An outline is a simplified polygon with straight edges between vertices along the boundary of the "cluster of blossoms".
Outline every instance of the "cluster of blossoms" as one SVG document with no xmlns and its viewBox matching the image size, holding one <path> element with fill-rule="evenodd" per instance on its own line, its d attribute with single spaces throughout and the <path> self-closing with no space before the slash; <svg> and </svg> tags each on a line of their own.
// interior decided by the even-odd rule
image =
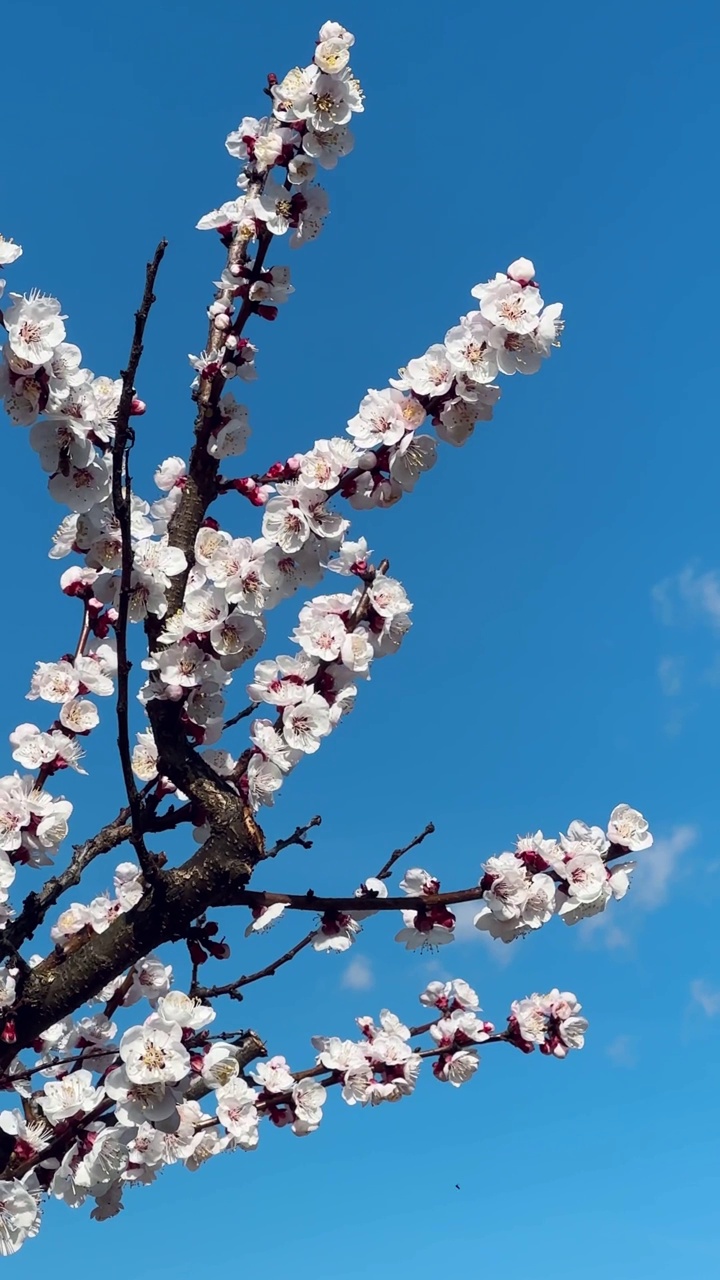
<svg viewBox="0 0 720 1280">
<path fill-rule="evenodd" d="M 44 785 L 56 772 L 69 767 L 83 774 L 81 741 L 99 722 L 97 707 L 87 695 L 108 696 L 114 692 L 113 675 L 116 669 L 115 646 L 110 636 L 98 642 L 97 635 L 107 635 L 99 624 L 92 647 L 54 662 L 37 662 L 27 698 L 46 702 L 55 708 L 56 719 L 45 730 L 30 722 L 21 723 L 9 734 L 13 759 L 24 769 L 35 771 L 37 775 L 15 773 L 0 778 L 0 927 L 4 927 L 14 915 L 7 901 L 8 890 L 15 878 L 15 865 L 20 863 L 34 867 L 49 866 L 67 834 L 72 804 L 62 796 L 54 798 Z M 99 610 L 103 607 L 98 604 L 94 619 L 99 620 Z"/>
<path fill-rule="evenodd" d="M 225 238 L 238 235 L 249 242 L 265 230 L 276 237 L 292 231 L 290 242 L 294 248 L 317 236 L 328 211 L 328 193 L 314 181 L 318 167 L 331 170 L 352 148 L 355 140 L 348 126 L 353 114 L 363 111 L 363 93 L 348 64 L 355 37 L 338 23 L 328 22 L 321 27 L 312 64 L 292 69 L 279 83 L 274 75 L 268 79 L 273 113 L 264 118 L 245 117 L 225 141 L 228 153 L 244 162 L 237 184 L 242 195 L 205 215 L 198 224 L 200 230 L 216 229 Z M 251 272 L 240 269 L 226 282 L 241 295 L 264 307 L 270 319 L 276 303 L 284 301 L 290 284 L 286 274 L 267 272 L 250 284 Z"/>
<path fill-rule="evenodd" d="M 213 1040 L 209 1029 L 216 1016 L 212 1008 L 171 987 L 172 971 L 150 956 L 133 970 L 133 982 L 115 983 L 99 995 L 110 1011 L 148 999 L 152 1012 L 118 1037 L 118 1026 L 105 1011 L 47 1027 L 37 1047 L 41 1054 L 30 1066 L 16 1059 L 4 1082 L 19 1094 L 25 1107 L 0 1111 L 0 1135 L 10 1143 L 10 1177 L 0 1183 L 0 1255 L 15 1253 L 38 1230 L 41 1201 L 47 1194 L 73 1207 L 94 1201 L 91 1217 L 101 1221 L 120 1212 L 125 1186 L 152 1184 L 164 1167 L 181 1162 L 192 1172 L 219 1153 L 256 1148 L 262 1119 L 307 1137 L 320 1126 L 329 1087 L 338 1086 L 347 1105 L 372 1105 L 398 1101 L 414 1092 L 424 1058 L 431 1058 L 434 1078 L 457 1087 L 469 1080 L 479 1067 L 478 1045 L 502 1040 L 528 1053 L 538 1046 L 543 1053 L 563 1058 L 571 1048 L 582 1048 L 586 1024 L 574 995 L 556 990 L 513 1002 L 504 1033 L 480 1018 L 479 996 L 463 979 L 430 983 L 419 999 L 432 1016 L 425 1025 L 411 1029 L 389 1010 L 382 1010 L 378 1024 L 369 1016 L 358 1017 L 359 1040 L 314 1036 L 315 1067 L 293 1073 L 284 1057 L 277 1054 L 244 1073 L 238 1059 L 239 1045 Z M 59 1134 L 68 1136 L 64 1154 L 44 1155 Z M 430 1048 L 412 1043 L 429 1032 Z M 41 1088 L 31 1085 L 35 1074 L 43 1080 Z"/>
<path fill-rule="evenodd" d="M 184 727 L 192 739 L 207 746 L 217 741 L 223 728 L 224 694 L 233 671 L 257 652 L 265 638 L 264 612 L 302 586 L 319 582 L 325 569 L 361 578 L 363 591 L 318 597 L 303 608 L 294 638 L 301 645 L 297 656 L 259 665 L 250 696 L 279 707 L 278 721 L 256 720 L 252 728 L 253 751 L 237 781 L 255 808 L 271 802 L 284 776 L 303 754 L 313 752 L 354 699 L 357 678 L 367 678 L 372 659 L 395 650 L 409 625 L 409 604 L 400 585 L 380 574 L 371 584 L 367 544 L 347 540 L 348 521 L 327 506 L 336 494 L 358 507 L 390 505 L 435 461 L 435 441 L 417 432 L 428 417 L 441 437 L 457 445 L 467 439 L 476 420 L 489 417 L 499 392 L 493 381 L 498 372 L 534 371 L 560 333 L 559 307 L 544 308 L 531 262 L 520 259 L 473 292 L 480 306 L 419 359 L 412 360 L 386 391 L 370 391 L 348 425 L 348 436 L 317 441 L 310 451 L 276 464 L 262 477 L 226 482 L 264 509 L 260 538 L 234 538 L 207 517 L 195 540 L 193 567 L 166 532 L 187 481 L 186 463 L 176 456 L 164 460 L 154 477 L 164 496 L 151 505 L 132 494 L 130 527 L 134 551 L 128 617 L 137 622 L 152 614 L 166 623 L 155 651 L 144 661 L 151 677 L 139 696 L 144 703 L 158 697 L 182 702 Z M 216 229 L 229 249 L 228 264 L 210 311 L 213 332 L 223 345 L 194 360 L 198 389 L 209 378 L 253 377 L 255 348 L 239 335 L 248 313 L 271 319 L 292 291 L 288 268 L 263 266 L 270 240 L 290 229 L 294 245 L 316 236 L 328 205 L 325 193 L 314 181 L 317 166 L 329 169 L 352 148 L 351 115 L 362 110 L 362 92 L 348 65 L 354 36 L 331 21 L 321 27 L 312 63 L 268 84 L 273 113 L 262 119 L 246 117 L 226 141 L 229 153 L 243 161 L 239 197 L 202 218 L 199 227 Z M 53 496 L 72 508 L 56 533 L 52 556 L 83 552 L 86 565 L 63 574 L 62 589 L 82 599 L 90 619 L 89 640 L 105 641 L 116 622 L 121 584 L 121 535 L 111 499 L 112 445 L 122 382 L 97 377 L 83 366 L 80 348 L 68 343 L 59 301 L 36 294 L 13 294 L 2 321 L 7 336 L 0 363 L 0 389 L 11 421 L 29 427 Z M 47 731 L 20 725 L 15 750 L 48 773 L 80 759 L 77 737 L 95 726 L 98 711 L 85 697 L 51 692 L 62 707 L 59 723 Z M 207 451 L 218 461 L 243 452 L 249 432 L 247 410 L 225 391 L 207 439 Z M 38 688 L 94 689 L 84 677 L 91 662 L 106 675 L 108 643 L 56 663 L 39 664 Z M 157 754 L 150 732 L 141 734 L 134 758 L 139 777 L 151 780 Z M 174 579 L 187 573 L 181 610 L 167 618 L 167 593 Z M 21 249 L 1 240 L 0 263 L 12 263 Z"/>
<path fill-rule="evenodd" d="M 97 376 L 83 366 L 81 349 L 66 340 L 65 319 L 59 301 L 35 291 L 26 296 L 10 292 L 11 305 L 1 315 L 6 337 L 0 360 L 0 392 L 8 418 L 16 425 L 31 428 L 30 442 L 49 478 L 50 495 L 79 514 L 108 499 L 111 487 L 111 464 L 109 449 L 114 432 L 113 421 L 119 402 L 121 381 Z M 11 261 L 19 255 L 19 247 L 0 240 L 0 263 L 8 262 L 8 248 L 15 251 Z"/>
<path fill-rule="evenodd" d="M 248 411 L 224 384 L 255 379 L 257 349 L 242 333 L 251 315 L 272 322 L 293 291 L 288 267 L 264 265 L 273 238 L 288 233 L 293 248 L 317 237 L 329 206 L 316 169 L 332 169 L 354 146 L 348 123 L 363 107 L 362 92 L 348 65 L 354 37 L 337 22 L 321 27 L 311 65 L 269 79 L 270 116 L 243 119 L 225 145 L 243 163 L 238 196 L 200 219 L 199 228 L 217 230 L 228 256 L 209 314 L 208 350 L 190 358 L 199 417 L 191 462 L 173 454 L 154 473 L 160 497 L 150 504 L 125 488 L 122 507 L 112 495 L 125 427 L 118 415 L 124 383 L 93 375 L 67 337 L 61 304 L 43 294 L 13 295 L 1 318 L 0 394 L 12 423 L 27 428 L 54 497 L 70 509 L 53 539 L 52 558 L 78 554 L 84 561 L 62 573 L 61 589 L 82 603 L 83 621 L 76 653 L 36 665 L 28 697 L 54 706 L 51 725 L 21 724 L 10 735 L 13 758 L 29 774 L 0 777 L 0 929 L 13 918 L 7 897 L 19 864 L 47 866 L 65 837 L 72 806 L 45 791 L 46 781 L 68 766 L 83 774 L 81 741 L 99 722 L 95 698 L 114 694 L 120 617 L 127 595 L 129 622 L 151 621 L 152 643 L 139 700 L 153 720 L 157 700 L 177 706 L 176 722 L 213 770 L 254 810 L 271 805 L 287 774 L 307 755 L 313 755 L 354 703 L 358 681 L 369 678 L 374 659 L 396 652 L 411 624 L 407 593 L 330 503 L 339 498 L 357 510 L 393 506 L 436 462 L 438 440 L 460 447 L 491 414 L 500 394 L 497 376 L 536 372 L 562 333 L 561 306 L 544 306 L 532 261 L 522 258 L 471 292 L 479 305 L 381 390 L 369 390 L 344 433 L 236 480 L 220 474 L 220 465 L 244 453 L 250 432 Z M 9 1154 L 0 1187 L 0 1254 L 11 1254 L 38 1231 L 40 1203 L 47 1194 L 75 1207 L 90 1199 L 98 1221 L 119 1213 L 125 1185 L 151 1184 L 166 1165 L 182 1162 L 191 1171 L 221 1152 L 256 1148 L 262 1119 L 304 1137 L 318 1129 L 331 1086 L 352 1106 L 396 1101 L 413 1093 L 425 1057 L 438 1081 L 459 1087 L 478 1071 L 480 1045 L 498 1042 L 560 1058 L 583 1045 L 587 1025 L 574 994 L 557 989 L 515 1001 L 503 1031 L 481 1017 L 478 995 L 462 979 L 430 983 L 419 998 L 431 1020 L 411 1029 L 389 1010 L 357 1019 L 359 1038 L 314 1037 L 315 1065 L 296 1073 L 279 1054 L 246 1069 L 261 1052 L 253 1033 L 211 1033 L 215 1009 L 172 987 L 172 968 L 153 952 L 137 959 L 76 1012 L 22 1040 L 22 985 L 39 966 L 59 966 L 154 890 L 134 861 L 115 869 L 113 891 L 64 907 L 50 928 L 54 956 L 22 959 L 5 933 L 7 962 L 0 968 L 0 1044 L 7 1062 L 1 1087 L 20 1096 L 22 1107 L 0 1111 L 0 1144 Z M 555 913 L 571 924 L 626 893 L 633 864 L 616 860 L 652 844 L 647 823 L 635 809 L 620 804 L 605 831 L 575 821 L 557 841 L 538 833 L 485 863 L 478 889 L 440 896 L 440 880 L 420 867 L 408 869 L 399 888 L 411 901 L 396 939 L 410 951 L 453 941 L 456 920 L 450 902 L 483 898 L 474 924 L 506 942 L 542 925 Z M 237 670 L 257 655 L 266 638 L 266 612 L 304 587 L 317 587 L 327 571 L 352 580 L 352 589 L 316 595 L 300 608 L 292 653 L 257 662 L 246 692 L 257 714 L 250 724 L 250 746 L 237 758 L 221 748 L 227 688 Z M 325 909 L 306 940 L 317 952 L 345 952 L 382 898 L 396 853 L 384 869 L 334 909 Z M 193 965 L 192 991 L 209 1000 L 274 971 L 272 967 L 222 988 L 197 987 L 197 965 L 230 954 L 214 923 L 201 914 L 184 935 Z M 169 794 L 186 799 L 160 771 L 158 746 L 150 729 L 139 732 L 131 766 L 150 796 L 143 819 Z M 235 537 L 207 513 L 210 500 L 233 491 L 262 511 L 259 536 Z M 182 548 L 173 542 L 184 493 L 194 491 L 198 456 L 210 496 Z M 245 934 L 262 932 L 293 904 L 249 891 L 241 901 L 259 901 Z M 114 1017 L 144 1000 L 151 1013 L 121 1032 Z M 187 806 L 200 843 L 211 831 L 195 799 Z M 121 515 L 128 507 L 132 564 L 123 566 Z M 22 250 L 0 236 L 0 267 L 14 263 Z M 146 410 L 135 397 L 131 414 Z"/>
<path fill-rule="evenodd" d="M 533 995 L 512 1003 L 507 1035 L 509 1041 L 524 1052 L 529 1054 L 537 1046 L 542 1054 L 565 1058 L 571 1049 L 581 1049 L 584 1045 L 584 1037 L 588 1024 L 586 1019 L 578 1014 L 582 1007 L 572 992 L 561 992 L 556 988 L 544 995 Z"/>
<path fill-rule="evenodd" d="M 313 752 L 353 701 L 356 678 L 367 678 L 372 658 L 395 651 L 408 628 L 410 605 L 400 585 L 382 574 L 371 584 L 366 540 L 347 540 L 348 522 L 327 505 L 338 494 L 357 507 L 392 505 L 435 460 L 435 442 L 417 431 L 429 416 L 440 438 L 460 445 L 470 436 L 475 420 L 489 418 L 500 390 L 492 383 L 497 372 L 534 371 L 559 333 L 559 306 L 544 309 L 531 262 L 520 258 L 503 274 L 473 290 L 481 304 L 423 357 L 411 361 L 386 391 L 370 391 L 348 426 L 349 436 L 317 441 L 311 450 L 274 465 L 265 476 L 225 482 L 264 508 L 260 538 L 234 538 L 208 516 L 196 536 L 192 570 L 182 550 L 170 544 L 167 530 L 188 478 L 183 458 L 170 457 L 158 468 L 154 479 L 166 496 L 151 505 L 132 494 L 133 568 L 130 583 L 129 620 L 137 622 L 151 614 L 166 621 L 156 649 L 143 663 L 151 675 L 140 701 L 162 698 L 182 703 L 184 728 L 195 742 L 211 746 L 222 734 L 226 688 L 234 670 L 256 654 L 265 637 L 264 612 L 303 586 L 319 582 L 325 569 L 361 578 L 364 590 L 316 598 L 303 608 L 295 635 L 300 653 L 259 664 L 250 697 L 280 707 L 278 721 L 256 720 L 252 730 L 254 749 L 237 781 L 255 808 L 271 802 L 284 776 L 303 755 Z M 353 36 L 332 22 L 321 29 L 313 64 L 272 85 L 273 115 L 261 121 L 246 119 L 228 141 L 229 150 L 247 162 L 239 180 L 244 195 L 201 221 L 203 227 L 215 226 L 231 246 L 243 245 L 243 254 L 233 253 L 210 312 L 214 330 L 225 335 L 224 349 L 194 361 L 200 378 L 254 375 L 254 347 L 233 335 L 235 301 L 268 319 L 292 291 L 286 268 L 257 271 L 247 258 L 247 246 L 295 226 L 295 240 L 309 237 L 321 189 L 311 184 L 315 161 L 328 168 L 352 145 L 346 122 L 363 101 L 347 65 Z M 79 349 L 66 343 L 59 302 L 17 295 L 5 318 L 4 383 L 7 409 L 14 421 L 34 424 L 31 437 L 50 476 L 51 492 L 74 510 L 58 529 L 52 555 L 84 552 L 86 566 L 63 575 L 63 589 L 84 599 L 94 635 L 104 637 L 117 618 L 120 587 L 121 537 L 110 496 L 113 419 L 122 386 L 82 369 Z M 225 391 L 206 448 L 217 461 L 243 452 L 249 434 L 247 410 Z M 149 730 L 139 736 L 134 768 L 143 781 L 154 779 L 157 753 Z M 187 573 L 182 608 L 168 619 L 166 596 L 174 578 Z M 82 733 L 90 729 L 91 704 L 82 699 Z M 273 169 L 284 170 L 283 187 L 270 175 Z M 56 753 L 78 750 L 74 737 Z"/>
<path fill-rule="evenodd" d="M 606 830 L 577 821 L 571 823 L 567 832 L 556 839 L 546 839 L 541 831 L 518 840 L 515 851 L 489 858 L 483 866 L 484 874 L 480 882 L 485 904 L 474 920 L 476 928 L 489 932 L 492 937 L 507 942 L 541 927 L 556 913 L 569 925 L 603 911 L 611 899 L 623 898 L 629 889 L 629 876 L 635 864 L 631 862 L 610 863 L 611 859 L 648 849 L 654 841 L 647 822 L 640 812 L 622 803 L 613 810 Z"/>
<path fill-rule="evenodd" d="M 118 407 L 121 382 L 98 377 L 82 366 L 81 349 L 66 341 L 65 318 L 57 301 L 34 292 L 28 295 L 10 294 L 11 304 L 1 315 L 6 340 L 0 351 L 0 395 L 12 423 L 31 428 L 30 440 L 49 479 L 50 495 L 73 510 L 56 535 L 53 555 L 67 554 L 71 550 L 87 552 L 87 566 L 120 563 L 120 536 L 111 501 L 113 419 Z M 52 705 L 56 719 L 44 730 L 33 723 L 22 723 L 10 735 L 13 759 L 25 769 L 37 772 L 37 777 L 11 775 L 0 779 L 0 852 L 4 861 L 0 877 L 0 924 L 6 925 L 13 913 L 7 905 L 7 890 L 15 875 L 13 864 L 47 865 L 65 837 L 72 806 L 66 799 L 51 797 L 43 785 L 55 773 L 69 766 L 83 774 L 81 739 L 99 724 L 97 706 L 87 695 L 112 696 L 117 665 L 113 627 L 118 614 L 94 589 L 98 569 L 74 567 L 61 575 L 62 592 L 83 601 L 85 623 L 79 649 L 57 661 L 37 662 L 28 697 Z M 154 530 L 136 499 L 136 537 L 141 538 Z M 14 261 L 21 252 L 18 246 L 0 239 L 0 265 Z"/>
<path fill-rule="evenodd" d="M 626 895 L 634 863 L 615 860 L 651 847 L 653 839 L 643 814 L 623 803 L 613 810 L 606 830 L 575 820 L 557 840 L 543 838 L 542 832 L 518 839 L 515 851 L 491 857 L 483 864 L 483 874 L 471 898 L 460 893 L 459 900 L 482 899 L 483 907 L 473 920 L 476 927 L 507 943 L 540 927 L 557 914 L 567 925 L 603 911 L 612 898 L 619 899 Z M 440 880 L 425 869 L 414 866 L 405 873 L 398 888 L 413 899 L 427 898 L 427 905 L 401 911 L 404 926 L 395 937 L 409 951 L 433 949 L 455 940 L 456 915 L 446 901 L 436 901 L 441 889 Z M 356 942 L 363 919 L 376 913 L 366 901 L 389 897 L 386 881 L 370 877 L 354 892 L 364 903 L 353 911 L 325 910 L 311 939 L 315 951 L 344 952 Z M 286 912 L 286 905 L 280 901 L 255 907 L 246 936 L 268 929 Z"/>
<path fill-rule="evenodd" d="M 228 152 L 244 163 L 236 183 L 242 194 L 204 215 L 197 224 L 199 230 L 216 230 L 229 248 L 228 263 L 217 286 L 219 292 L 209 311 L 212 327 L 212 347 L 189 360 L 196 372 L 195 389 L 219 374 L 225 381 L 237 377 L 244 381 L 254 380 L 257 348 L 241 334 L 240 318 L 252 313 L 272 322 L 293 290 L 288 266 L 263 267 L 271 239 L 289 233 L 293 249 L 317 237 L 330 207 L 326 190 L 314 181 L 318 167 L 330 170 L 352 149 L 354 140 L 348 124 L 353 114 L 363 111 L 363 93 L 348 64 L 354 36 L 337 22 L 327 22 L 320 30 L 312 64 L 292 69 L 280 82 L 271 75 L 268 87 L 273 113 L 263 118 L 245 117 L 225 141 Z M 212 456 L 219 459 L 243 452 L 248 433 L 246 411 L 228 395 L 206 446 Z M 253 486 L 252 500 L 262 502 L 263 492 Z M 255 257 L 250 259 L 250 246 L 257 245 Z M 239 301 L 239 317 L 233 316 Z"/>
<path fill-rule="evenodd" d="M 114 875 L 114 896 L 107 893 L 100 894 L 87 905 L 74 901 L 61 912 L 51 930 L 51 937 L 55 943 L 63 944 L 76 935 L 90 932 L 103 933 L 118 915 L 131 910 L 143 895 L 144 887 L 140 871 L 136 863 L 124 862 L 116 867 Z M 148 967 L 144 961 L 138 970 L 137 981 L 141 983 Z"/>
</svg>

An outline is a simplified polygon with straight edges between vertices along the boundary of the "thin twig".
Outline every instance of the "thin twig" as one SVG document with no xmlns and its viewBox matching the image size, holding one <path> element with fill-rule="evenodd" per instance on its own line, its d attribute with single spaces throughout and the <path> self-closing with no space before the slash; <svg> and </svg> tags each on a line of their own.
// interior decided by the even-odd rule
<svg viewBox="0 0 720 1280">
<path fill-rule="evenodd" d="M 211 999 L 225 995 L 241 1001 L 242 997 L 238 993 L 242 988 L 266 977 L 274 976 L 278 969 L 287 964 L 313 941 L 317 931 L 312 929 L 292 947 L 277 959 L 259 971 L 241 977 L 233 982 L 223 985 L 196 989 L 194 994 L 202 999 Z M 381 869 L 376 878 L 386 878 L 390 868 L 402 855 L 420 843 L 435 830 L 434 825 L 430 822 L 421 834 L 417 835 L 403 850 L 395 850 Z M 352 898 L 356 908 L 359 902 L 358 898 Z M 373 897 L 373 902 L 378 901 Z M 297 829 L 302 832 L 303 828 Z"/>
<path fill-rule="evenodd" d="M 83 621 L 74 656 L 73 661 L 76 661 L 83 653 L 85 645 L 87 641 L 90 629 L 90 611 L 88 602 L 86 599 L 83 603 L 84 609 Z"/>
<path fill-rule="evenodd" d="M 141 820 L 142 806 L 132 770 L 129 731 L 128 689 L 131 666 L 127 650 L 127 632 L 131 592 L 133 561 L 131 534 L 131 478 L 129 468 L 129 455 L 134 439 L 134 433 L 129 425 L 135 388 L 135 379 L 143 351 L 144 332 L 151 308 L 155 300 L 154 285 L 167 244 L 165 239 L 158 244 L 152 261 L 147 264 L 144 291 L 140 307 L 136 313 L 133 336 L 127 367 L 122 373 L 122 389 L 116 418 L 112 455 L 113 464 L 112 487 L 113 510 L 118 521 L 121 538 L 121 572 L 116 629 L 118 669 L 117 711 L 118 743 L 124 781 L 130 809 L 132 830 L 131 841 L 146 880 L 153 881 L 157 876 L 157 865 L 144 844 Z"/>
<path fill-rule="evenodd" d="M 67 1066 L 75 1067 L 90 1059 L 119 1056 L 117 1046 L 103 1049 L 96 1045 L 76 1055 L 42 1061 L 22 1072 L 14 1073 L 6 1079 L 8 1084 L 14 1086 L 15 1082 L 29 1079 L 35 1074 L 42 1071 L 48 1071 Z"/>
<path fill-rule="evenodd" d="M 275 856 L 284 849 L 293 845 L 299 845 L 306 849 L 312 848 L 313 842 L 304 838 L 307 832 L 313 828 L 321 825 L 322 819 L 320 815 L 315 815 L 310 821 L 305 824 L 298 826 L 292 834 L 288 837 L 278 840 L 274 846 L 266 852 L 266 858 L 271 858 Z"/>
<path fill-rule="evenodd" d="M 194 993 L 198 998 L 206 1000 L 226 995 L 241 1001 L 242 997 L 238 994 L 242 988 L 266 977 L 274 976 L 277 970 L 293 959 L 301 951 L 308 946 L 314 937 L 315 931 L 311 931 L 284 954 L 264 968 L 227 984 L 208 988 L 198 988 Z"/>
<path fill-rule="evenodd" d="M 376 878 L 382 880 L 389 878 L 391 870 L 397 861 L 403 856 L 414 848 L 421 844 L 426 838 L 435 832 L 435 828 L 434 823 L 429 822 L 421 833 L 416 836 L 404 847 L 394 850 L 382 868 L 377 874 Z"/>
<path fill-rule="evenodd" d="M 224 723 L 222 728 L 225 730 L 232 727 L 239 722 L 253 713 L 256 710 L 258 703 L 251 703 L 246 707 Z"/>
</svg>

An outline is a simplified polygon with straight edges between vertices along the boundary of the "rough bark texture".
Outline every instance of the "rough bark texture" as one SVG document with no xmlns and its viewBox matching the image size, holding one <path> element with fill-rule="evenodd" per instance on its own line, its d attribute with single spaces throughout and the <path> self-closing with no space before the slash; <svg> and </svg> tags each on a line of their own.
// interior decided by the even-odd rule
<svg viewBox="0 0 720 1280">
<path fill-rule="evenodd" d="M 16 1053 L 30 1045 L 44 1029 L 71 1013 L 140 958 L 163 944 L 185 937 L 192 922 L 210 907 L 229 905 L 247 883 L 258 860 L 262 857 L 262 842 L 258 840 L 259 829 L 245 808 L 238 814 L 227 813 L 223 831 L 214 833 L 194 856 L 180 867 L 159 873 L 156 882 L 134 909 L 118 917 L 104 933 L 89 935 L 76 950 L 54 953 L 26 975 L 14 1012 L 16 1043 L 0 1046 L 0 1070 L 6 1070 Z"/>
</svg>

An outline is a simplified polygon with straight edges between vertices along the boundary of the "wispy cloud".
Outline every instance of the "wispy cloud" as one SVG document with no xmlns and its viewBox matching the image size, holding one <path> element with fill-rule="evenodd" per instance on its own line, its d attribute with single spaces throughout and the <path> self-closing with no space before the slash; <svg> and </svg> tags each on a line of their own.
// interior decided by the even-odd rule
<svg viewBox="0 0 720 1280">
<path fill-rule="evenodd" d="M 631 1068 L 637 1065 L 636 1041 L 634 1037 L 627 1035 L 619 1035 L 607 1045 L 605 1052 L 607 1057 L 618 1067 Z"/>
<path fill-rule="evenodd" d="M 459 943 L 478 943 L 485 946 L 489 951 L 493 959 L 499 966 L 504 967 L 512 962 L 515 943 L 506 944 L 493 938 L 485 931 L 478 930 L 474 927 L 473 920 L 483 904 L 479 902 L 472 901 L 457 904 L 452 908 L 456 917 L 455 938 Z"/>
<path fill-rule="evenodd" d="M 474 918 L 479 912 L 482 903 L 473 901 L 456 904 L 453 908 L 456 919 L 455 936 L 457 941 L 463 942 L 474 941 L 478 939 L 480 931 L 476 930 L 473 923 Z"/>
<path fill-rule="evenodd" d="M 634 901 L 645 910 L 651 911 L 661 906 L 667 898 L 671 880 L 681 857 L 697 842 L 699 832 L 695 826 L 688 824 L 675 826 L 669 836 L 657 840 L 651 849 L 638 858 L 638 864 L 633 876 L 632 892 Z"/>
<path fill-rule="evenodd" d="M 720 572 L 712 569 L 701 573 L 694 564 L 688 564 L 678 574 L 667 577 L 652 589 L 652 596 L 661 619 L 667 626 L 691 620 L 702 620 L 720 631 Z"/>
<path fill-rule="evenodd" d="M 633 904 L 641 912 L 651 912 L 662 906 L 669 896 L 673 876 L 677 874 L 681 860 L 697 841 L 699 833 L 695 826 L 688 824 L 674 826 L 669 836 L 657 839 L 651 848 L 637 856 L 636 867 L 631 879 L 631 889 L 626 902 L 631 909 Z M 631 947 L 633 940 L 631 932 L 617 924 L 618 915 L 611 902 L 606 911 L 582 922 L 577 928 L 583 945 L 618 952 Z"/>
<path fill-rule="evenodd" d="M 720 1014 L 720 989 L 711 987 L 710 984 L 701 979 L 696 979 L 691 984 L 691 994 L 693 1002 L 701 1007 L 705 1014 L 709 1017 L 714 1017 Z"/>
<path fill-rule="evenodd" d="M 601 947 L 608 950 L 615 951 L 629 948 L 631 944 L 630 935 L 616 923 L 612 908 L 602 913 L 581 922 L 578 928 L 582 942 L 586 945 L 592 947 Z"/>
<path fill-rule="evenodd" d="M 374 976 L 371 964 L 366 958 L 359 956 L 350 961 L 343 974 L 342 981 L 342 986 L 352 990 L 369 990 L 374 984 Z"/>
<path fill-rule="evenodd" d="M 661 690 L 666 697 L 675 697 L 681 693 L 683 680 L 684 659 L 670 656 L 665 656 L 659 660 L 657 672 Z"/>
</svg>

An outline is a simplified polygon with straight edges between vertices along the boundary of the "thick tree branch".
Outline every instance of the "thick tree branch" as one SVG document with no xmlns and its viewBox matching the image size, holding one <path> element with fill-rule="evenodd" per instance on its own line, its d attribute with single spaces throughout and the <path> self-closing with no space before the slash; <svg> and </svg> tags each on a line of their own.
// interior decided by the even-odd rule
<svg viewBox="0 0 720 1280">
<path fill-rule="evenodd" d="M 83 873 L 93 860 L 130 840 L 132 835 L 129 806 L 124 806 L 115 818 L 90 839 L 74 847 L 73 857 L 65 871 L 49 879 L 39 891 L 30 893 L 25 900 L 20 915 L 0 933 L 0 959 L 15 953 L 22 944 L 32 938 L 51 908 L 67 890 L 80 883 Z M 190 819 L 189 806 L 184 806 L 159 816 L 143 814 L 144 831 L 155 833 L 175 829 L 179 824 Z M 149 783 L 140 793 L 141 799 L 153 783 Z"/>
<path fill-rule="evenodd" d="M 187 570 L 175 577 L 167 594 L 167 617 L 181 608 L 188 573 L 194 562 L 194 549 L 197 533 L 210 505 L 216 499 L 219 460 L 211 457 L 207 449 L 209 433 L 217 423 L 219 402 L 227 381 L 220 371 L 210 378 L 202 378 L 196 394 L 197 412 L 195 422 L 195 440 L 190 456 L 187 475 L 178 506 L 170 521 L 168 529 L 170 543 L 181 548 L 186 556 Z M 247 281 L 248 289 L 231 331 L 235 337 L 240 337 L 255 308 L 249 297 L 251 287 L 262 275 L 266 254 L 274 237 L 264 229 L 260 234 L 255 258 Z M 226 271 L 247 264 L 249 244 L 246 238 L 237 231 L 228 245 Z M 211 316 L 206 349 L 223 349 L 228 335 L 215 316 Z M 156 619 L 149 619 L 146 628 L 152 649 L 161 628 Z M 229 289 L 221 289 L 216 297 L 231 306 L 233 299 Z"/>
<path fill-rule="evenodd" d="M 483 897 L 484 889 L 478 886 L 465 889 L 418 896 L 402 896 L 382 898 L 372 893 L 355 896 L 333 897 L 318 896 L 311 891 L 304 895 L 287 894 L 241 889 L 233 900 L 233 905 L 245 905 L 253 908 L 281 904 L 290 910 L 307 911 L 318 913 L 351 913 L 355 911 L 374 911 L 420 910 L 431 907 L 478 900 Z"/>
<path fill-rule="evenodd" d="M 45 1028 L 71 1013 L 139 959 L 163 944 L 185 937 L 193 921 L 209 907 L 231 905 L 261 856 L 256 825 L 247 810 L 238 812 L 234 806 L 226 811 L 218 828 L 192 858 L 178 868 L 159 872 L 154 884 L 132 910 L 117 917 L 105 932 L 71 940 L 67 951 L 57 949 L 29 973 L 14 1009 L 16 1042 L 0 1045 L 0 1071 L 6 1070 L 13 1058 L 36 1039 Z"/>
</svg>

